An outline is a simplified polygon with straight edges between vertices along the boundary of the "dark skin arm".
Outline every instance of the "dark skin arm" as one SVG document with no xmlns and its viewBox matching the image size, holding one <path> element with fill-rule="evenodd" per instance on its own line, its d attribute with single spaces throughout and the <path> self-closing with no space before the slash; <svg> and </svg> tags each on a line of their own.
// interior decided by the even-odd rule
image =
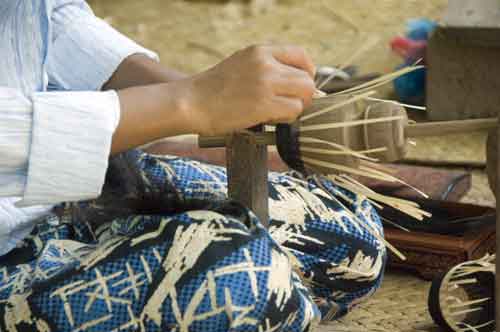
<svg viewBox="0 0 500 332">
<path fill-rule="evenodd" d="M 159 63 L 144 55 L 140 54 L 136 54 L 125 59 L 108 82 L 103 86 L 103 90 L 119 90 L 132 87 L 171 82 L 187 78 L 187 75 L 178 71 L 167 68 Z M 172 154 L 184 157 L 200 157 L 200 155 L 206 155 L 207 161 L 212 163 L 221 161 L 220 156 L 217 160 L 212 152 L 198 150 L 196 140 L 190 138 L 182 141 L 184 142 L 175 142 L 164 140 L 150 146 L 145 150 L 155 154 Z"/>
<path fill-rule="evenodd" d="M 129 57 L 121 64 L 111 79 L 103 88 L 105 90 L 113 89 L 118 90 L 131 87 L 170 82 L 186 78 L 186 75 L 177 71 L 168 69 L 148 57 L 141 54 L 137 54 Z M 225 149 L 199 149 L 196 140 L 186 139 L 182 141 L 183 142 L 163 140 L 146 148 L 146 151 L 156 154 L 171 154 L 183 157 L 196 158 L 212 164 L 225 165 Z M 270 160 L 270 169 L 274 171 L 283 171 L 287 169 L 286 165 L 282 161 L 276 152 L 272 151 L 269 156 Z"/>
</svg>

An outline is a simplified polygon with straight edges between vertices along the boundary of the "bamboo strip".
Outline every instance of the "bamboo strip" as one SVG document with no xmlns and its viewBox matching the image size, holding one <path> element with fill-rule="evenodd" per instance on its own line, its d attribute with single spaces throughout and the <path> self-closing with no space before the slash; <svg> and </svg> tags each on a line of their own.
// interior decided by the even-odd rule
<svg viewBox="0 0 500 332">
<path fill-rule="evenodd" d="M 348 127 L 377 123 L 393 121 L 401 120 L 406 119 L 402 116 L 393 116 L 389 117 L 385 117 L 365 120 L 358 120 L 336 123 L 332 123 L 316 125 L 300 126 L 299 131 L 302 132 L 322 130 L 341 128 Z"/>
<path fill-rule="evenodd" d="M 477 307 L 479 308 L 476 308 L 464 310 L 459 311 L 455 312 L 450 312 L 450 315 L 453 316 L 458 316 L 463 315 L 469 313 L 475 312 L 483 310 L 483 308 L 481 307 Z"/>
<path fill-rule="evenodd" d="M 459 330 L 462 331 L 466 331 L 479 332 L 479 328 L 480 329 L 487 326 L 492 324 L 495 323 L 495 320 L 493 320 L 486 322 L 486 323 L 475 326 L 468 326 L 468 328 L 467 329 Z"/>
<path fill-rule="evenodd" d="M 379 86 L 379 83 L 384 82 L 385 85 L 390 82 L 399 77 L 414 71 L 420 69 L 424 68 L 424 66 L 413 66 L 411 67 L 406 67 L 392 73 L 387 74 L 380 77 L 374 80 L 370 81 L 349 89 L 334 94 L 332 95 L 337 95 L 350 93 L 354 91 L 358 91 L 372 86 Z"/>
<path fill-rule="evenodd" d="M 475 278 L 469 278 L 471 279 L 466 279 L 455 282 L 452 285 L 454 286 L 468 284 L 472 284 L 477 283 L 477 279 Z"/>
<path fill-rule="evenodd" d="M 378 209 L 383 210 L 384 208 L 383 206 L 372 199 L 368 198 L 367 198 L 370 203 Z M 393 222 L 391 221 L 387 219 L 388 222 Z M 381 218 L 383 219 L 382 216 Z"/>
<path fill-rule="evenodd" d="M 311 137 L 301 137 L 303 136 L 299 137 L 299 142 L 305 144 L 322 144 L 330 146 L 338 149 L 342 151 L 348 152 L 354 156 L 359 157 L 357 158 L 364 159 L 368 157 L 364 155 L 366 154 L 364 153 L 373 153 L 382 152 L 386 151 L 386 148 L 382 147 L 377 149 L 362 151 L 355 151 L 343 145 L 333 142 L 323 140 Z"/>
<path fill-rule="evenodd" d="M 363 228 L 381 242 L 398 257 L 402 260 L 406 260 L 406 257 L 396 248 L 386 240 L 383 236 L 378 233 L 378 230 L 374 229 L 369 223 L 364 223 L 341 202 L 337 199 L 334 195 L 330 194 L 330 197 L 334 200 L 343 208 L 345 212 L 349 214 L 351 217 L 362 225 L 367 226 Z M 316 181 L 320 187 L 323 187 L 320 181 Z M 328 191 L 324 190 L 326 193 L 330 193 Z"/>
<path fill-rule="evenodd" d="M 420 195 L 425 198 L 429 198 L 429 196 L 422 191 L 415 187 L 411 185 L 400 179 L 393 177 L 395 180 L 397 182 L 408 187 L 416 192 Z M 369 170 L 375 173 L 380 173 L 385 174 L 383 173 L 378 171 L 361 165 L 360 168 L 362 170 Z"/>
<path fill-rule="evenodd" d="M 342 176 L 334 176 L 333 179 L 336 184 L 344 188 L 344 189 L 359 193 L 367 197 L 397 209 L 406 214 L 409 215 L 418 220 L 423 220 L 423 215 L 424 217 L 428 213 L 412 205 L 414 202 L 402 200 L 395 200 L 394 198 L 377 193 L 361 184 L 359 186 L 354 183 L 347 181 L 348 177 Z"/>
<path fill-rule="evenodd" d="M 423 215 L 426 211 L 403 204 L 394 203 L 389 200 L 387 200 L 388 196 L 380 195 L 381 194 L 371 195 L 363 191 L 357 189 L 360 189 L 350 185 L 343 183 L 341 186 L 348 190 L 354 191 L 358 190 L 359 193 L 385 204 L 394 208 L 418 220 L 423 220 Z"/>
<path fill-rule="evenodd" d="M 315 99 L 318 99 L 326 97 L 327 95 L 326 93 L 318 89 L 316 89 L 313 95 L 314 100 Z"/>
<path fill-rule="evenodd" d="M 353 218 L 353 224 L 357 230 L 361 233 L 363 232 L 363 229 L 359 223 L 358 224 L 359 220 L 351 211 L 352 210 L 347 209 L 344 204 L 337 199 L 337 197 L 330 193 L 330 191 L 325 188 L 320 179 L 318 175 L 313 175 L 312 177 L 318 187 L 333 200 L 337 203 L 343 208 L 345 212 Z M 337 191 L 336 194 L 340 195 L 343 199 L 345 196 L 344 194 Z"/>
<path fill-rule="evenodd" d="M 345 106 L 356 102 L 360 100 L 365 99 L 370 96 L 377 93 L 375 92 L 377 91 L 369 91 L 363 94 L 353 96 L 353 97 L 343 101 L 335 103 L 323 109 L 301 117 L 300 116 L 299 121 L 303 122 L 330 112 L 341 108 Z M 327 97 L 323 98 L 319 98 L 322 99 L 329 98 Z"/>
<path fill-rule="evenodd" d="M 372 90 L 377 88 L 388 84 L 394 81 L 394 79 L 397 79 L 398 77 L 390 79 L 389 79 L 373 85 L 354 91 L 349 92 L 349 94 L 358 94 L 363 93 L 366 91 Z M 338 93 L 342 95 L 342 91 Z"/>
<path fill-rule="evenodd" d="M 421 110 L 425 111 L 427 109 L 425 106 L 421 106 L 413 105 L 402 103 L 392 100 L 383 99 L 370 97 L 366 97 L 365 99 L 373 101 L 388 103 L 394 104 L 400 106 L 412 109 Z"/>
<path fill-rule="evenodd" d="M 458 304 L 449 305 L 449 308 L 460 308 L 465 306 L 469 306 L 483 303 L 488 301 L 492 299 L 490 298 L 484 298 L 480 299 L 474 300 L 463 302 L 462 302 Z"/>
<path fill-rule="evenodd" d="M 408 229 L 386 218 L 382 217 L 381 216 L 381 220 L 382 220 L 388 223 L 401 230 L 406 232 L 410 233 L 412 232 Z"/>
<path fill-rule="evenodd" d="M 457 273 L 457 274 L 452 276 L 452 279 L 465 277 L 466 276 L 475 273 L 479 272 L 484 271 L 484 268 L 478 267 L 474 269 L 467 270 L 461 273 Z"/>
<path fill-rule="evenodd" d="M 362 176 L 373 178 L 382 181 L 386 181 L 393 182 L 384 177 L 379 176 L 374 174 L 363 172 L 357 169 L 346 166 L 328 162 L 319 160 L 313 158 L 303 157 L 302 160 L 304 163 L 314 166 L 318 166 L 338 171 L 350 173 Z"/>
<path fill-rule="evenodd" d="M 299 147 L 300 151 L 305 152 L 321 154 L 326 155 L 344 155 L 357 156 L 355 157 L 366 159 L 373 162 L 379 161 L 377 159 L 368 157 L 360 154 L 354 154 L 348 151 L 334 151 L 326 149 L 315 148 L 303 147 Z"/>
<path fill-rule="evenodd" d="M 372 194 L 381 195 L 370 188 L 364 185 L 358 181 L 346 175 L 340 175 L 341 178 L 345 181 L 351 182 L 352 183 L 363 188 Z M 394 197 L 387 197 L 387 198 L 400 204 L 407 204 L 413 207 L 418 208 L 419 208 L 419 205 L 415 202 L 408 200 L 403 199 Z M 399 179 L 395 178 L 393 178 L 397 180 Z"/>
</svg>

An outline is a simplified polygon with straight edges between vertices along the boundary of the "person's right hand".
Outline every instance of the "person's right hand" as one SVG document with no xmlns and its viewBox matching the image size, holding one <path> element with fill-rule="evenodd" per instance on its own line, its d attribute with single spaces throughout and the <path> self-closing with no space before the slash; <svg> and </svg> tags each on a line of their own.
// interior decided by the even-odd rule
<svg viewBox="0 0 500 332">
<path fill-rule="evenodd" d="M 230 133 L 260 124 L 293 122 L 311 102 L 315 89 L 314 79 L 315 71 L 315 66 L 304 50 L 294 46 L 253 46 L 236 53 L 214 67 L 206 71 L 185 80 L 182 84 L 188 91 L 187 113 L 191 122 L 193 132 L 202 135 L 218 135 Z"/>
<path fill-rule="evenodd" d="M 120 103 L 120 120 L 113 137 L 112 155 L 166 137 L 188 134 L 211 135 L 224 135 L 261 124 L 293 122 L 311 102 L 315 89 L 313 78 L 315 74 L 315 67 L 303 49 L 292 46 L 254 46 L 238 52 L 214 67 L 197 75 L 177 80 L 171 80 L 165 76 L 161 65 L 151 60 L 146 60 L 140 57 L 131 60 L 140 61 L 133 66 L 124 64 L 125 73 L 115 73 L 116 77 L 110 80 L 109 88 L 118 88 L 118 95 Z M 131 86 L 138 82 L 148 84 L 140 86 Z"/>
</svg>

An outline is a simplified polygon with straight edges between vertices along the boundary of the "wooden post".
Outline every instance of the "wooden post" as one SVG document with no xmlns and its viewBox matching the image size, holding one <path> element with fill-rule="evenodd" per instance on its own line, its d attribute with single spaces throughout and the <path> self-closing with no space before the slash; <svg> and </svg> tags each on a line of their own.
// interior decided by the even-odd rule
<svg viewBox="0 0 500 332">
<path fill-rule="evenodd" d="M 267 146 L 257 143 L 255 136 L 250 133 L 238 133 L 228 137 L 226 153 L 227 163 L 228 189 L 228 194 L 230 198 L 235 200 L 252 210 L 259 218 L 267 229 L 269 223 L 268 204 L 268 183 Z M 254 130 L 261 133 L 264 129 L 260 127 Z"/>
<path fill-rule="evenodd" d="M 482 0 L 478 1 L 464 0 L 449 0 L 447 10 L 437 29 L 430 38 L 427 51 L 427 113 L 430 119 L 434 121 L 467 119 L 472 118 L 484 118 L 497 116 L 497 109 L 500 102 L 500 96 L 498 92 L 500 88 L 500 68 L 497 63 L 500 56 L 500 0 Z"/>
<path fill-rule="evenodd" d="M 497 214 L 496 229 L 496 267 L 495 275 L 496 279 L 495 288 L 496 315 L 496 322 L 497 330 L 500 323 L 500 306 L 499 302 L 500 298 L 500 260 L 498 255 L 500 252 L 500 215 L 499 211 L 500 205 L 500 157 L 498 157 L 500 155 L 498 150 L 500 149 L 500 115 L 499 118 L 499 125 L 497 130 L 497 160 L 496 193 L 496 208 Z"/>
</svg>

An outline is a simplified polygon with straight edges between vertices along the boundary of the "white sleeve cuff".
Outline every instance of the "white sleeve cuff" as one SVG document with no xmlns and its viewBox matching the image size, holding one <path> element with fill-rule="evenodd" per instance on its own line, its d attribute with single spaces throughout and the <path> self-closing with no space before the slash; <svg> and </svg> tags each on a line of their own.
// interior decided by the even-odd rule
<svg viewBox="0 0 500 332">
<path fill-rule="evenodd" d="M 113 90 L 106 92 L 70 92 L 36 93 L 32 96 L 33 106 L 33 124 L 31 150 L 29 159 L 27 180 L 22 201 L 16 204 L 18 207 L 45 204 L 56 204 L 61 202 L 87 200 L 99 196 L 105 179 L 113 134 L 119 122 L 120 112 L 119 98 Z"/>
<path fill-rule="evenodd" d="M 86 91 L 101 90 L 102 86 L 110 79 L 120 64 L 128 57 L 134 54 L 143 54 L 158 61 L 158 55 L 134 42 L 91 13 L 77 7 L 68 6 L 58 12 L 54 19 L 54 29 L 58 37 L 54 40 L 48 61 L 49 82 L 56 85 L 61 90 Z"/>
</svg>

